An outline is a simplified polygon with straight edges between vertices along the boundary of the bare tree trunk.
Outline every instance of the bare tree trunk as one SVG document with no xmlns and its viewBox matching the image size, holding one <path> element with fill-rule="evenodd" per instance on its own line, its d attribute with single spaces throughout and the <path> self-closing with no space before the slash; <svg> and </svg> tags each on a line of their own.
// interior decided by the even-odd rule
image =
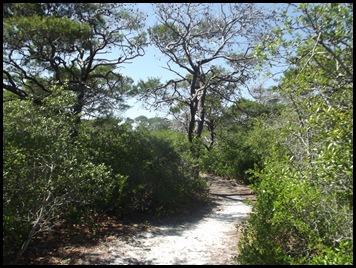
<svg viewBox="0 0 356 268">
<path fill-rule="evenodd" d="M 192 143 L 194 138 L 195 119 L 196 109 L 193 107 L 195 106 L 193 100 L 190 104 L 190 119 L 188 127 L 188 139 L 190 143 Z"/>
<path fill-rule="evenodd" d="M 201 87 L 201 89 L 199 89 L 198 99 L 197 112 L 196 111 L 197 117 L 197 122 L 195 132 L 195 136 L 197 137 L 201 137 L 205 120 L 205 104 L 206 90 L 203 84 Z"/>
<path fill-rule="evenodd" d="M 74 108 L 74 116 L 78 116 L 77 117 L 75 121 L 75 124 L 72 131 L 71 136 L 73 138 L 77 137 L 78 136 L 78 132 L 79 126 L 81 121 L 80 114 L 83 110 L 84 104 L 84 86 L 81 86 L 81 88 L 79 90 L 77 98 L 77 102 Z"/>
</svg>

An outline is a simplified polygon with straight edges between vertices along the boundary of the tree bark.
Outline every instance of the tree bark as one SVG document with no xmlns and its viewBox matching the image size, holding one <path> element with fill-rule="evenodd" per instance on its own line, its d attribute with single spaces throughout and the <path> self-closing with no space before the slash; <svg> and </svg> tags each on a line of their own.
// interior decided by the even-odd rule
<svg viewBox="0 0 356 268">
<path fill-rule="evenodd" d="M 74 107 L 74 116 L 76 116 L 75 122 L 71 135 L 72 138 L 76 138 L 77 137 L 79 133 L 78 131 L 81 120 L 80 114 L 83 110 L 84 106 L 84 95 L 85 97 L 84 91 L 85 93 L 84 85 L 81 85 L 77 97 L 77 102 L 75 106 Z"/>
</svg>

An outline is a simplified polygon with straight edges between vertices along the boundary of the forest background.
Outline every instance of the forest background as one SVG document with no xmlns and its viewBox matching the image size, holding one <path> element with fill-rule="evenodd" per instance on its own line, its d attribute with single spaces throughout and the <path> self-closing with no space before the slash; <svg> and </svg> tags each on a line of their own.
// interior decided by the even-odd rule
<svg viewBox="0 0 356 268">
<path fill-rule="evenodd" d="M 353 4 L 343 3 L 299 4 L 279 4 L 270 10 L 252 3 L 238 4 L 152 4 L 153 16 L 140 11 L 136 4 L 118 3 L 4 3 L 3 8 L 3 103 L 4 107 L 3 152 L 3 263 L 18 263 L 34 237 L 60 223 L 66 225 L 86 223 L 94 234 L 97 215 L 114 215 L 119 219 L 148 215 L 171 215 L 207 199 L 207 185 L 200 176 L 202 172 L 225 176 L 249 184 L 254 189 L 257 199 L 249 220 L 244 224 L 237 261 L 241 264 L 353 264 Z M 149 45 L 154 47 L 164 67 L 172 76 L 166 79 L 159 75 L 144 77 L 144 71 L 136 72 L 140 80 L 135 80 L 124 72 L 123 68 L 128 62 L 145 57 L 145 50 Z M 127 108 L 127 100 L 133 97 L 139 99 L 148 107 L 169 112 L 170 117 L 146 117 L 126 118 L 118 115 Z M 255 82 L 275 77 L 274 85 Z M 146 18 L 156 22 L 145 28 Z"/>
</svg>

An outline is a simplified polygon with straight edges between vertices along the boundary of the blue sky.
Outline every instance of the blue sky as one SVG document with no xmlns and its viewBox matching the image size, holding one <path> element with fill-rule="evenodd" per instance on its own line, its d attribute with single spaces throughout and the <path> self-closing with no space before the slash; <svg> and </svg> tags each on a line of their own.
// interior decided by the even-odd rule
<svg viewBox="0 0 356 268">
<path fill-rule="evenodd" d="M 135 82 L 141 79 L 145 80 L 150 77 L 157 77 L 164 81 L 177 77 L 173 73 L 163 68 L 166 62 L 159 50 L 152 46 L 150 46 L 145 49 L 145 56 L 136 58 L 129 63 L 125 64 L 120 67 L 120 72 L 124 75 L 133 78 Z M 166 113 L 157 111 L 150 111 L 144 108 L 142 104 L 134 99 L 130 99 L 132 100 L 128 100 L 128 104 L 133 107 L 129 109 L 124 113 L 120 113 L 119 116 L 124 117 L 129 117 L 133 119 L 141 115 L 148 117 L 160 116 L 161 117 L 166 117 Z M 139 3 L 139 8 L 144 12 L 149 14 L 146 24 L 150 26 L 155 22 L 153 13 L 151 8 L 149 4 L 143 3 Z M 269 3 L 267 4 L 258 4 L 268 8 L 274 8 L 274 4 Z"/>
</svg>

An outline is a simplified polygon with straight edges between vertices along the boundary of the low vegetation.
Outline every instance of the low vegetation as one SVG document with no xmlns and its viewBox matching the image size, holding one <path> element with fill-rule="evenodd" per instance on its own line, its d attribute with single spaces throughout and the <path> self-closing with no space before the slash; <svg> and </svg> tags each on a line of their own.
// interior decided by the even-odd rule
<svg viewBox="0 0 356 268">
<path fill-rule="evenodd" d="M 13 253 L 17 252 L 21 256 L 29 242 L 37 233 L 49 229 L 56 221 L 65 220 L 68 224 L 89 223 L 94 213 L 108 213 L 119 218 L 129 217 L 138 213 L 148 213 L 154 215 L 167 215 L 181 211 L 194 202 L 204 201 L 206 197 L 206 184 L 201 178 L 192 176 L 189 170 L 193 169 L 188 159 L 183 159 L 169 140 L 160 139 L 153 134 L 134 130 L 127 124 L 119 124 L 120 120 L 110 117 L 84 121 L 76 138 L 70 135 L 75 123 L 75 118 L 65 111 L 64 107 L 69 107 L 72 101 L 71 93 L 54 88 L 52 98 L 39 108 L 32 100 L 16 100 L 4 103 L 4 188 L 3 221 L 4 257 L 9 260 L 14 258 Z"/>
<path fill-rule="evenodd" d="M 143 14 L 122 3 L 95 3 L 84 5 L 80 3 L 8 3 L 4 6 L 3 88 L 3 264 L 17 264 L 32 240 L 59 223 L 69 226 L 84 224 L 94 233 L 97 215 L 109 215 L 118 220 L 149 216 L 165 216 L 181 212 L 197 203 L 207 201 L 207 185 L 200 172 L 224 176 L 250 185 L 257 197 L 250 217 L 243 225 L 236 262 L 240 264 L 353 264 L 353 5 L 345 3 L 297 4 L 281 5 L 287 9 L 267 14 L 252 4 L 220 4 L 220 18 L 211 4 L 153 4 L 159 23 L 149 29 L 150 38 L 163 55 L 168 56 L 167 68 L 178 77 L 167 82 L 154 78 L 137 82 L 117 72 L 121 64 L 143 56 L 147 43 Z M 122 110 L 129 95 L 140 98 L 156 108 L 166 107 L 172 115 L 171 119 L 139 117 L 135 119 L 121 118 L 116 112 Z M 259 75 L 278 75 L 275 85 L 268 88 L 259 87 L 251 88 L 248 84 Z M 108 60 L 99 55 L 115 47 L 120 55 L 117 60 Z M 254 44 L 238 44 L 241 40 L 255 40 Z M 205 16 L 192 16 L 189 12 L 204 12 Z M 255 98 L 242 98 L 246 90 Z M 172 68 L 175 63 L 181 71 Z M 214 65 L 225 60 L 222 66 Z"/>
</svg>

